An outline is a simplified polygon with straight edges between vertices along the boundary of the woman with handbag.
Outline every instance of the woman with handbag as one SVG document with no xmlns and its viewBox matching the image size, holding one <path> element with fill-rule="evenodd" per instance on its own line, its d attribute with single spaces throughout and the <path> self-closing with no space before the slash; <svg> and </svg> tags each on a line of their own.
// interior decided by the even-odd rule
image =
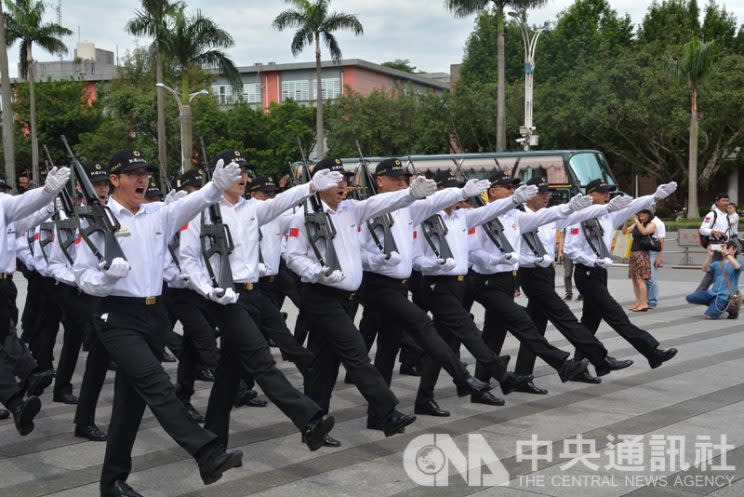
<svg viewBox="0 0 744 497">
<path fill-rule="evenodd" d="M 719 246 L 712 244 L 708 246 L 708 256 L 702 267 L 703 271 L 711 273 L 714 282 L 708 290 L 696 291 L 686 297 L 687 302 L 709 306 L 704 315 L 704 319 L 718 319 L 723 312 L 728 312 L 728 319 L 737 319 L 741 298 L 738 288 L 739 276 L 742 268 L 737 258 L 739 250 L 739 243 L 735 240 L 731 240 Z M 714 261 L 714 254 L 718 249 L 723 257 L 723 261 Z"/>
<path fill-rule="evenodd" d="M 653 249 L 658 242 L 652 236 L 657 226 L 651 222 L 653 215 L 649 209 L 642 209 L 631 220 L 632 224 L 623 228 L 624 234 L 630 232 L 632 236 L 632 241 L 629 264 L 629 278 L 632 280 L 636 303 L 629 309 L 634 312 L 648 312 L 646 281 L 651 278 L 651 264 L 649 251 Z"/>
</svg>

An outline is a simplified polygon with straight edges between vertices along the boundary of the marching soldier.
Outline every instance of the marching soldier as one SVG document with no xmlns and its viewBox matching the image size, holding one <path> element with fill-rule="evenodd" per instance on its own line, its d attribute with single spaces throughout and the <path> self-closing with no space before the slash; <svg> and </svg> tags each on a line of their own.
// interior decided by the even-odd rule
<svg viewBox="0 0 744 497">
<path fill-rule="evenodd" d="M 52 372 L 40 370 L 36 362 L 11 327 L 11 316 L 10 301 L 15 298 L 15 287 L 10 278 L 4 277 L 0 279 L 0 300 L 6 304 L 0 306 L 0 401 L 12 413 L 17 431 L 24 437 L 34 429 L 33 420 L 41 408 L 41 403 L 38 397 L 51 382 L 53 377 Z M 8 237 L 7 228 L 9 224 L 29 216 L 48 205 L 69 179 L 69 168 L 54 168 L 48 173 L 44 187 L 28 191 L 19 196 L 0 195 L 0 253 L 4 255 L 13 253 L 7 249 L 9 244 L 16 242 Z M 16 376 L 22 380 L 20 385 L 16 380 Z M 8 261 L 4 261 L 3 268 L 7 266 Z"/>
<path fill-rule="evenodd" d="M 613 370 L 623 369 L 633 364 L 630 360 L 620 361 L 608 356 L 606 349 L 598 339 L 582 325 L 555 291 L 555 271 L 554 267 L 557 231 L 568 225 L 592 218 L 607 211 L 607 205 L 593 205 L 570 214 L 567 218 L 541 225 L 537 230 L 521 233 L 521 250 L 519 260 L 519 283 L 528 298 L 527 313 L 541 335 L 545 335 L 548 319 L 575 346 L 584 352 L 597 371 L 597 376 L 602 376 Z M 544 178 L 533 178 L 526 183 L 538 186 L 538 194 L 525 204 L 525 213 L 539 213 L 548 206 L 551 195 L 551 189 Z M 524 375 L 533 373 L 536 354 L 528 347 L 521 343 L 514 373 Z"/>
<path fill-rule="evenodd" d="M 367 401 L 371 416 L 380 425 L 368 424 L 368 428 L 382 430 L 386 436 L 393 436 L 415 421 L 415 416 L 404 414 L 396 410 L 398 400 L 389 388 L 380 372 L 371 364 L 363 338 L 352 321 L 358 304 L 357 292 L 362 282 L 362 233 L 368 220 L 409 205 L 434 193 L 436 189 L 432 181 L 417 176 L 406 189 L 373 196 L 364 201 L 346 200 L 348 186 L 346 178 L 335 187 L 320 193 L 316 217 L 322 216 L 317 223 L 310 221 L 310 229 L 325 229 L 324 246 L 319 246 L 321 241 L 310 237 L 304 212 L 294 214 L 290 227 L 287 248 L 287 262 L 289 267 L 301 277 L 303 284 L 303 310 L 310 325 L 309 349 L 316 354 L 316 362 L 310 381 L 305 382 L 305 390 L 327 413 L 338 373 L 339 363 L 343 363 L 352 380 Z M 313 178 L 329 170 L 349 176 L 339 158 L 326 158 L 317 162 Z"/>
<path fill-rule="evenodd" d="M 464 306 L 465 280 L 469 264 L 468 233 L 474 228 L 514 208 L 536 194 L 537 188 L 533 186 L 525 186 L 514 192 L 510 197 L 494 201 L 479 209 L 456 209 L 456 202 L 444 209 L 439 215 L 446 228 L 446 233 L 440 238 L 438 246 L 436 240 L 425 241 L 427 236 L 417 236 L 423 228 L 418 228 L 414 234 L 417 240 L 414 263 L 421 271 L 424 283 L 422 289 L 428 310 L 433 313 L 435 326 L 453 350 L 457 350 L 461 342 L 488 373 L 489 377 L 498 380 L 504 395 L 532 380 L 531 376 L 520 377 L 507 372 L 506 365 L 483 340 L 472 316 Z M 421 406 L 429 405 L 434 398 L 434 390 L 440 370 L 440 365 L 425 355 L 421 379 L 415 404 Z M 434 177 L 440 189 L 459 185 L 458 180 L 448 171 L 441 171 Z M 475 401 L 492 405 L 503 405 L 503 401 L 487 392 L 476 395 Z M 444 246 L 448 247 L 451 255 L 444 253 Z"/>
<path fill-rule="evenodd" d="M 334 174 L 319 175 L 312 183 L 291 188 L 271 201 L 262 202 L 244 198 L 249 166 L 239 151 L 231 150 L 220 154 L 215 171 L 219 171 L 225 161 L 239 168 L 240 176 L 226 188 L 221 198 L 217 199 L 224 224 L 229 226 L 234 249 L 231 253 L 213 254 L 221 257 L 212 257 L 202 251 L 201 237 L 205 226 L 218 221 L 208 212 L 189 222 L 187 227 L 181 231 L 179 262 L 192 288 L 211 301 L 206 309 L 210 320 L 221 329 L 221 352 L 207 411 L 205 427 L 214 431 L 223 443 L 227 443 L 230 411 L 236 396 L 241 376 L 251 376 L 276 406 L 280 408 L 302 433 L 302 439 L 312 451 L 322 446 L 334 423 L 333 417 L 326 415 L 315 402 L 294 388 L 276 367 L 259 326 L 274 327 L 271 332 L 277 334 L 281 333 L 275 314 L 279 314 L 254 286 L 258 279 L 259 263 L 258 251 L 259 227 L 301 201 L 315 191 L 320 191 L 333 186 L 338 179 Z M 220 287 L 229 283 L 211 275 L 220 275 L 223 269 L 230 269 L 230 279 L 234 286 L 230 288 Z M 285 327 L 286 335 L 295 347 L 299 346 Z"/>
<path fill-rule="evenodd" d="M 621 306 L 611 295 L 607 287 L 607 267 L 612 265 L 610 250 L 614 229 L 635 213 L 667 197 L 676 190 L 677 184 L 673 182 L 659 186 L 654 194 L 640 197 L 629 202 L 622 201 L 623 197 L 616 197 L 610 201 L 610 192 L 615 190 L 617 186 L 607 184 L 604 179 L 595 179 L 586 186 L 586 192 L 592 197 L 594 204 L 608 204 L 608 212 L 595 218 L 567 227 L 564 254 L 571 258 L 576 268 L 574 277 L 577 288 L 584 297 L 581 323 L 595 335 L 602 318 L 637 350 L 647 358 L 651 368 L 656 368 L 676 355 L 676 348 L 659 349 L 659 343 L 651 334 L 631 323 Z M 588 374 L 584 373 L 579 380 L 597 384 L 597 379 Z M 577 351 L 576 358 L 583 357 L 582 351 Z"/>
<path fill-rule="evenodd" d="M 488 381 L 479 380 L 471 376 L 454 353 L 442 339 L 428 315 L 408 299 L 408 281 L 411 276 L 413 261 L 414 231 L 423 221 L 442 209 L 456 202 L 483 193 L 489 185 L 487 181 L 470 180 L 463 188 L 448 188 L 390 213 L 392 224 L 388 232 L 377 226 L 373 239 L 370 229 L 363 229 L 363 260 L 365 269 L 361 296 L 366 311 L 380 318 L 378 324 L 378 343 L 375 365 L 386 381 L 390 385 L 396 355 L 400 349 L 403 332 L 409 332 L 420 347 L 447 370 L 462 394 L 481 394 L 491 389 Z M 383 193 L 401 190 L 406 187 L 410 175 L 399 159 L 385 159 L 377 165 L 374 174 L 378 192 Z M 426 405 L 415 405 L 415 413 L 442 416 L 450 414 L 440 408 L 432 399 Z M 388 255 L 380 248 L 390 243 L 386 236 L 392 237 L 395 249 Z M 371 424 L 379 424 L 379 420 L 369 419 Z"/>
<path fill-rule="evenodd" d="M 125 482 L 131 470 L 131 452 L 145 407 L 149 407 L 168 434 L 197 461 L 203 482 L 208 485 L 220 479 L 224 472 L 242 464 L 242 451 L 227 451 L 215 434 L 203 429 L 189 419 L 185 408 L 175 395 L 175 388 L 160 363 L 165 331 L 168 327 L 168 319 L 161 297 L 167 243 L 181 226 L 218 197 L 238 178 L 238 166 L 218 167 L 211 182 L 200 191 L 169 205 L 157 204 L 145 205 L 145 194 L 152 168 L 137 150 L 125 149 L 115 153 L 109 163 L 109 179 L 115 189 L 106 206 L 122 227 L 114 233 L 124 256 L 102 261 L 93 253 L 87 242 L 79 244 L 73 269 L 78 287 L 86 293 L 102 297 L 96 320 L 96 333 L 117 366 L 113 406 L 100 484 L 101 497 L 140 496 Z M 91 241 L 100 253 L 105 255 L 102 232 L 91 234 Z"/>
</svg>

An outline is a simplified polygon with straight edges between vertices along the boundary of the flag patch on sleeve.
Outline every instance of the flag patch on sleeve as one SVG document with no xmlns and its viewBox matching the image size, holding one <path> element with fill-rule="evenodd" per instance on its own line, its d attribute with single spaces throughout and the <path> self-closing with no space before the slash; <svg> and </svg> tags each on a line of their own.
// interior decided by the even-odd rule
<svg viewBox="0 0 744 497">
<path fill-rule="evenodd" d="M 289 237 L 299 237 L 299 228 L 293 228 L 295 227 L 289 229 Z"/>
</svg>

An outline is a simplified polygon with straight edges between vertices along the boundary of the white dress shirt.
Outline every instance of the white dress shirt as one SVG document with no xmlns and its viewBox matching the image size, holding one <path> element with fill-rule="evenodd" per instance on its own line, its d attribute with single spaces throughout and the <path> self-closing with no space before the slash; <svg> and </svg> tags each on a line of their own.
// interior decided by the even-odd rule
<svg viewBox="0 0 744 497">
<path fill-rule="evenodd" d="M 322 202 L 323 209 L 329 214 L 337 233 L 332 241 L 341 269 L 345 276 L 341 281 L 327 285 L 339 289 L 352 292 L 357 290 L 361 284 L 363 275 L 362 256 L 362 232 L 367 229 L 365 223 L 369 220 L 381 215 L 407 206 L 415 201 L 408 189 L 392 192 L 375 195 L 363 201 L 349 200 L 342 201 L 335 211 Z M 307 239 L 304 213 L 300 209 L 291 219 L 286 252 L 287 266 L 300 276 L 302 281 L 313 283 L 319 282 L 322 268 Z M 320 247 L 321 253 L 325 254 L 325 247 Z"/>
</svg>

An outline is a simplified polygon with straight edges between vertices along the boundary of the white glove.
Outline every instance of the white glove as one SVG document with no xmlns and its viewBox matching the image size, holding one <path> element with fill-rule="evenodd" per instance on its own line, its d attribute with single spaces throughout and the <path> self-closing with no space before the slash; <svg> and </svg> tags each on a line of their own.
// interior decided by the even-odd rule
<svg viewBox="0 0 744 497">
<path fill-rule="evenodd" d="M 327 190 L 331 188 L 338 187 L 338 184 L 345 178 L 339 171 L 332 171 L 329 169 L 322 169 L 315 174 L 311 180 L 311 184 L 314 190 L 319 192 Z"/>
<path fill-rule="evenodd" d="M 486 191 L 487 191 L 490 186 L 490 180 L 482 180 L 472 179 L 468 180 L 464 187 L 461 189 L 464 199 L 466 199 L 477 196 Z"/>
<path fill-rule="evenodd" d="M 258 266 L 259 277 L 263 277 L 267 275 L 268 271 L 267 267 L 266 267 L 265 263 L 260 262 L 259 261 Z"/>
<path fill-rule="evenodd" d="M 591 196 L 587 195 L 577 194 L 569 200 L 568 205 L 571 211 L 574 212 L 581 210 L 590 206 L 593 204 L 593 200 Z"/>
<path fill-rule="evenodd" d="M 212 181 L 217 188 L 221 191 L 225 191 L 227 189 L 239 180 L 241 175 L 239 165 L 232 160 L 226 167 L 224 164 L 224 160 L 220 159 L 217 163 L 212 177 Z"/>
<path fill-rule="evenodd" d="M 449 271 L 455 268 L 456 264 L 456 260 L 452 258 L 448 258 L 444 260 L 439 259 L 439 268 L 443 271 Z"/>
<path fill-rule="evenodd" d="M 412 180 L 409 187 L 409 191 L 412 197 L 416 199 L 423 199 L 431 195 L 437 191 L 435 180 L 427 179 L 422 176 L 418 176 Z"/>
<path fill-rule="evenodd" d="M 236 303 L 239 297 L 235 291 L 231 288 L 226 289 L 218 288 L 214 288 L 208 293 L 208 298 L 212 301 L 217 303 L 221 305 L 225 305 L 232 304 Z"/>
<path fill-rule="evenodd" d="M 677 183 L 673 181 L 672 182 L 658 186 L 657 191 L 652 195 L 655 201 L 661 200 L 666 198 L 674 192 L 677 188 Z"/>
<path fill-rule="evenodd" d="M 102 260 L 99 264 L 99 267 L 108 278 L 115 279 L 119 279 L 127 276 L 130 270 L 130 266 L 128 262 L 124 259 L 120 257 L 115 257 L 112 261 L 108 269 L 105 269 L 106 262 Z"/>
<path fill-rule="evenodd" d="M 323 267 L 320 275 L 319 282 L 326 284 L 333 284 L 337 283 L 341 281 L 345 278 L 345 274 L 340 270 L 333 270 L 330 274 L 326 276 L 326 274 L 329 268 Z"/>
<path fill-rule="evenodd" d="M 511 198 L 515 205 L 519 205 L 526 202 L 535 196 L 538 192 L 538 186 L 534 185 L 522 185 L 513 192 Z"/>
<path fill-rule="evenodd" d="M 67 167 L 54 167 L 48 172 L 45 183 L 44 190 L 46 192 L 55 194 L 61 190 L 70 178 L 70 169 Z"/>
<path fill-rule="evenodd" d="M 536 261 L 536 264 L 541 267 L 546 268 L 552 265 L 554 261 L 552 257 L 548 255 L 544 255 L 540 260 Z"/>
<path fill-rule="evenodd" d="M 378 268 L 385 266 L 395 266 L 401 261 L 401 257 L 399 253 L 395 251 L 390 253 L 389 258 L 386 258 L 385 254 L 381 252 L 374 253 L 369 255 L 368 259 L 371 267 Z"/>
<path fill-rule="evenodd" d="M 611 199 L 607 204 L 608 208 L 608 212 L 615 212 L 623 209 L 629 206 L 633 201 L 632 197 L 626 195 L 618 196 Z"/>
<path fill-rule="evenodd" d="M 598 258 L 595 263 L 596 266 L 606 268 L 612 266 L 613 263 L 611 258 L 607 257 L 608 258 Z"/>
<path fill-rule="evenodd" d="M 519 262 L 519 256 L 516 252 L 511 252 L 506 254 L 490 255 L 489 260 L 489 264 L 492 265 L 508 264 L 515 265 Z"/>
<path fill-rule="evenodd" d="M 188 193 L 184 190 L 174 190 L 176 189 L 170 190 L 164 199 L 164 204 L 167 205 L 177 201 L 185 197 Z"/>
</svg>

